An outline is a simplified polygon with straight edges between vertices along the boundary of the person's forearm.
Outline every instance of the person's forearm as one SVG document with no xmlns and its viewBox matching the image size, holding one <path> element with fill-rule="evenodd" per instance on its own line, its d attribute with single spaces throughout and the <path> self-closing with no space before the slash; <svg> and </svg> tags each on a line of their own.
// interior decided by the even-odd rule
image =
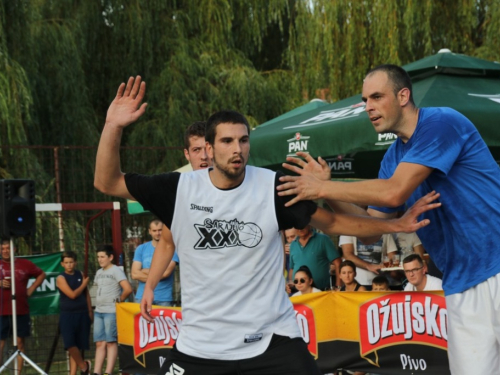
<svg viewBox="0 0 500 375">
<path fill-rule="evenodd" d="M 124 302 L 131 293 L 131 291 L 123 291 L 120 296 L 120 302 Z"/>
<path fill-rule="evenodd" d="M 158 283 L 163 277 L 164 272 L 165 272 L 170 264 L 174 254 L 174 248 L 169 242 L 168 244 L 163 235 L 155 249 L 151 263 L 151 265 L 145 287 L 146 288 L 153 290 L 155 289 Z"/>
<path fill-rule="evenodd" d="M 343 214 L 349 214 L 363 216 L 369 216 L 369 215 L 366 210 L 361 207 L 354 204 L 335 200 L 327 199 L 326 202 L 336 213 Z"/>
<path fill-rule="evenodd" d="M 361 214 L 360 211 L 349 206 L 348 202 L 363 206 L 371 205 L 385 207 L 396 207 L 404 203 L 406 197 L 402 195 L 400 190 L 390 180 L 380 179 L 351 182 L 325 181 L 320 192 L 320 197 L 326 200 L 328 204 L 332 203 L 335 207 L 335 211 L 341 213 L 350 213 Z"/>
<path fill-rule="evenodd" d="M 347 260 L 351 261 L 357 266 L 355 267 L 361 268 L 367 270 L 368 268 L 369 263 L 367 262 L 366 262 L 355 255 L 353 254 L 344 254 L 344 258 Z"/>
<path fill-rule="evenodd" d="M 140 270 L 132 273 L 132 279 L 137 280 L 141 282 L 146 282 L 148 277 L 148 273 L 146 273 L 141 270 Z"/>
<path fill-rule="evenodd" d="M 27 295 L 30 296 L 31 296 L 36 289 L 41 285 L 46 276 L 46 275 L 44 272 L 38 276 L 33 283 L 27 290 Z"/>
<path fill-rule="evenodd" d="M 119 152 L 123 130 L 122 128 L 112 124 L 106 124 L 101 135 L 96 158 L 95 176 L 94 183 L 95 187 L 102 192 L 108 194 L 113 194 L 115 184 L 116 180 L 123 178 L 123 174 L 120 168 L 120 156 Z"/>
<path fill-rule="evenodd" d="M 311 225 L 330 235 L 343 235 L 359 237 L 366 237 L 379 236 L 388 233 L 396 233 L 402 230 L 401 229 L 396 220 L 387 220 L 375 218 L 359 216 L 332 213 L 318 208 L 318 209 L 311 219 Z"/>
<path fill-rule="evenodd" d="M 168 278 L 173 272 L 175 269 L 177 263 L 173 261 L 171 261 L 169 265 L 165 271 L 162 275 L 162 279 Z"/>
<path fill-rule="evenodd" d="M 68 294 L 69 293 L 65 293 L 69 298 L 74 299 L 76 299 L 86 288 L 88 286 L 83 284 L 79 286 L 79 287 Z"/>
</svg>

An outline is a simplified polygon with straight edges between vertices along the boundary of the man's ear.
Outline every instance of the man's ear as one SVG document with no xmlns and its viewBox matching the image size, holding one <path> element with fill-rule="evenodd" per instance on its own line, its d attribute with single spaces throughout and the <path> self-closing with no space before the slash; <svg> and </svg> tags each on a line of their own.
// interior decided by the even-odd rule
<svg viewBox="0 0 500 375">
<path fill-rule="evenodd" d="M 206 150 L 207 154 L 210 159 L 213 159 L 213 147 L 207 140 L 206 143 Z"/>
<path fill-rule="evenodd" d="M 402 88 L 398 94 L 398 98 L 402 107 L 406 106 L 409 103 L 410 99 L 411 91 L 407 88 Z"/>
<path fill-rule="evenodd" d="M 184 155 L 188 162 L 190 162 L 190 157 L 189 153 L 187 149 L 184 149 Z"/>
</svg>

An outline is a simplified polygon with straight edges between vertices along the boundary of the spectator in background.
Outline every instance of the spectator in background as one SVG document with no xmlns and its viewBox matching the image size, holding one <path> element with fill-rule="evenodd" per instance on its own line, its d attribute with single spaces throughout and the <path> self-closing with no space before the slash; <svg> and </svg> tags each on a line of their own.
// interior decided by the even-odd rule
<svg viewBox="0 0 500 375">
<path fill-rule="evenodd" d="M 335 260 L 337 269 L 341 261 L 340 255 L 332 241 L 327 235 L 318 233 L 308 224 L 303 230 L 296 229 L 297 238 L 290 244 L 290 273 L 295 279 L 295 273 L 292 271 L 304 265 L 309 268 L 313 276 L 316 285 L 319 290 L 330 290 L 330 263 Z M 336 285 L 339 286 L 340 282 L 338 276 Z"/>
<path fill-rule="evenodd" d="M 147 279 L 154 251 L 161 235 L 161 230 L 170 232 L 170 229 L 165 226 L 157 219 L 152 230 L 153 221 L 150 223 L 149 232 L 153 240 L 137 248 L 134 254 L 134 258 L 131 270 L 132 278 L 138 281 L 138 289 L 135 298 L 135 302 L 140 302 L 142 298 L 145 283 Z M 194 171 L 205 169 L 212 166 L 212 162 L 208 157 L 206 149 L 205 132 L 206 122 L 202 121 L 197 121 L 188 126 L 184 133 L 184 155 Z M 155 296 L 154 304 L 164 306 L 172 306 L 173 296 L 172 298 L 173 280 L 174 277 L 173 272 L 180 261 L 176 252 L 174 255 L 157 287 L 154 292 Z M 174 242 L 170 242 L 168 246 L 175 248 Z M 170 234 L 167 238 L 171 238 Z"/>
<path fill-rule="evenodd" d="M 103 367 L 104 361 L 107 357 L 106 371 L 103 375 L 112 374 L 118 352 L 117 340 L 116 309 L 115 303 L 122 302 L 132 293 L 132 288 L 123 271 L 118 267 L 112 263 L 114 256 L 114 252 L 112 246 L 108 245 L 102 245 L 97 248 L 97 259 L 100 267 L 95 276 L 94 282 L 97 286 L 94 328 L 94 341 L 96 345 L 95 365 L 94 374 L 100 375 Z"/>
<path fill-rule="evenodd" d="M 408 280 L 408 284 L 405 286 L 404 291 L 421 291 L 442 290 L 442 280 L 435 277 L 427 274 L 427 267 L 420 256 L 417 254 L 412 254 L 403 259 L 403 265 L 404 271 Z"/>
<path fill-rule="evenodd" d="M 428 258 L 428 261 L 424 258 L 425 250 L 419 238 L 416 233 L 397 233 L 392 235 L 393 236 L 401 254 L 401 260 L 412 253 L 418 254 L 423 260 L 427 267 L 428 274 L 441 279 L 443 276 L 442 272 L 438 269 L 431 258 Z"/>
<path fill-rule="evenodd" d="M 56 278 L 56 285 L 60 293 L 60 308 L 59 325 L 61 334 L 63 339 L 64 347 L 68 352 L 70 357 L 70 375 L 76 375 L 78 366 L 81 370 L 81 374 L 84 375 L 90 374 L 91 368 L 91 361 L 82 359 L 81 351 L 85 350 L 89 350 L 89 336 L 91 323 L 93 320 L 93 313 L 90 296 L 87 286 L 89 281 L 89 277 L 85 277 L 82 272 L 76 269 L 77 265 L 77 255 L 71 251 L 64 251 L 61 255 L 61 265 L 65 270 Z"/>
<path fill-rule="evenodd" d="M 184 134 L 184 153 L 186 160 L 190 163 L 192 168 L 194 171 L 207 168 L 212 166 L 212 160 L 209 159 L 206 149 L 205 131 L 206 123 L 205 121 L 198 121 L 190 125 L 186 130 Z"/>
<path fill-rule="evenodd" d="M 344 285 L 340 289 L 340 291 L 366 291 L 366 288 L 362 285 L 355 279 L 356 275 L 356 266 L 353 261 L 346 260 L 341 263 L 340 268 L 340 277 Z"/>
<path fill-rule="evenodd" d="M 372 291 L 390 291 L 389 283 L 388 279 L 384 276 L 383 275 L 379 275 L 375 277 L 374 277 L 372 281 Z"/>
<path fill-rule="evenodd" d="M 357 268 L 357 279 L 360 284 L 366 286 L 370 286 L 374 277 L 379 274 L 379 270 L 383 268 L 382 261 L 382 256 L 386 254 L 390 257 L 392 253 L 397 253 L 398 249 L 391 234 L 385 234 L 377 242 L 367 245 L 363 244 L 358 238 L 350 236 L 340 236 L 339 241 L 339 245 L 342 249 L 344 259 L 353 262 Z"/>
<path fill-rule="evenodd" d="M 316 287 L 311 272 L 307 266 L 302 266 L 295 272 L 295 277 L 293 282 L 296 287 L 298 291 L 291 296 L 295 296 L 312 293 L 321 292 L 321 290 Z"/>
<path fill-rule="evenodd" d="M 139 303 L 141 301 L 145 283 L 147 279 L 153 256 L 156 247 L 160 239 L 163 227 L 163 223 L 157 219 L 153 219 L 149 225 L 149 233 L 152 238 L 152 241 L 147 242 L 137 247 L 135 251 L 131 271 L 131 278 L 138 281 L 138 288 L 135 297 L 135 301 Z M 175 252 L 171 262 L 164 273 L 162 278 L 155 289 L 154 294 L 155 299 L 153 304 L 163 306 L 173 306 L 173 301 L 172 293 L 173 287 L 174 277 L 173 273 L 177 264 L 179 263 L 179 259 L 176 252 Z"/>
<path fill-rule="evenodd" d="M 38 267 L 30 261 L 26 259 L 15 258 L 14 261 L 16 304 L 17 328 L 17 347 L 21 352 L 25 353 L 25 338 L 30 336 L 30 332 L 31 324 L 29 310 L 28 299 L 45 278 L 45 273 Z M 10 241 L 6 240 L 1 240 L 0 280 L 1 293 L 0 308 L 0 364 L 3 363 L 3 354 L 6 341 L 13 333 L 12 310 L 11 273 Z M 24 361 L 22 357 L 18 355 L 18 371 L 21 373 Z M 35 281 L 28 287 L 29 278 L 35 278 Z"/>
<path fill-rule="evenodd" d="M 404 259 L 404 257 L 413 253 L 419 254 L 423 260 L 425 250 L 419 238 L 416 233 L 396 233 L 392 235 L 393 239 L 401 254 L 401 259 Z"/>
</svg>

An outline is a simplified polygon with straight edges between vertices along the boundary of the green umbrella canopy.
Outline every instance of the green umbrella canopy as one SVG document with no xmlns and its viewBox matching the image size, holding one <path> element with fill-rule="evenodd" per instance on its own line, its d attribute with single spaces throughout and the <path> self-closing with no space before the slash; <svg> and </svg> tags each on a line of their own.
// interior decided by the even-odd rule
<svg viewBox="0 0 500 375">
<path fill-rule="evenodd" d="M 376 134 L 364 110 L 365 105 L 361 100 L 361 94 L 356 96 L 297 115 L 283 119 L 263 128 L 257 127 L 251 134 L 251 151 L 250 164 L 279 170 L 287 155 L 293 156 L 298 151 L 309 152 L 313 157 L 321 156 L 327 160 L 332 172 L 332 178 L 376 178 L 385 151 L 396 138 L 394 134 Z M 454 108 L 469 118 L 476 126 L 492 152 L 496 160 L 500 159 L 500 64 L 448 52 L 441 52 L 405 66 L 413 81 L 413 94 L 416 105 L 420 107 L 443 106 Z M 469 60 L 471 68 L 467 69 L 466 64 Z"/>
<path fill-rule="evenodd" d="M 292 110 L 281 115 L 264 123 L 259 125 L 259 127 L 267 126 L 276 122 L 295 116 L 329 104 L 325 101 L 320 99 L 314 99 L 309 102 Z"/>
<path fill-rule="evenodd" d="M 404 67 L 414 82 L 430 75 L 438 74 L 446 74 L 472 76 L 480 76 L 500 78 L 500 64 L 477 58 L 461 54 L 452 53 L 449 49 L 442 49 L 437 54 L 429 56 L 406 65 Z"/>
</svg>

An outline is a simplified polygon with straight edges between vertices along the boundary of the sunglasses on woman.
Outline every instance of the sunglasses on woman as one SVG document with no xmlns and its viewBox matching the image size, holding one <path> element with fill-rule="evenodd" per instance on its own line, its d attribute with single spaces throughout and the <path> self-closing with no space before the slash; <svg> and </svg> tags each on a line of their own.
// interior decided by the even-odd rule
<svg viewBox="0 0 500 375">
<path fill-rule="evenodd" d="M 295 279 L 293 282 L 295 283 L 293 284 L 304 283 L 307 281 L 303 278 L 299 279 Z"/>
</svg>

